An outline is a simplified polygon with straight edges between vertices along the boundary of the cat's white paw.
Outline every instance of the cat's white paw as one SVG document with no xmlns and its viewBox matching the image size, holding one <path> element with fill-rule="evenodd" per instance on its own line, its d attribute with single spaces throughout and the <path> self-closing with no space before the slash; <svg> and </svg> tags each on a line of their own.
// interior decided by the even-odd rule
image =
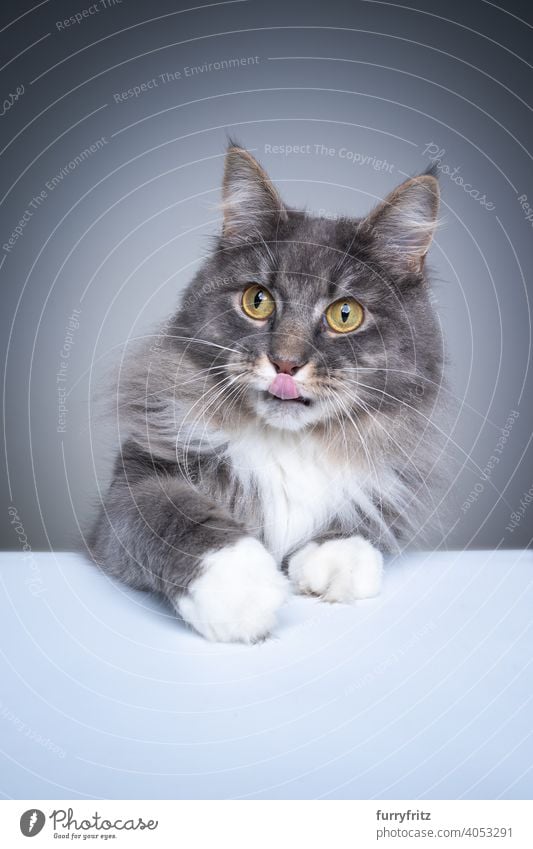
<svg viewBox="0 0 533 849">
<path fill-rule="evenodd" d="M 382 582 L 383 558 L 380 552 L 360 535 L 347 538 L 332 539 L 322 543 L 311 542 L 290 558 L 288 571 L 289 576 L 299 592 L 317 595 L 330 602 L 352 602 L 358 599 L 368 598 L 379 594 Z"/>
<path fill-rule="evenodd" d="M 188 593 L 176 600 L 176 608 L 183 618 L 207 639 L 223 642 L 237 641 L 251 643 L 267 636 L 275 624 L 277 611 L 288 595 L 289 583 L 278 569 L 273 558 L 262 544 L 253 537 L 244 537 L 236 543 L 203 556 L 201 576 L 191 584 Z"/>
</svg>

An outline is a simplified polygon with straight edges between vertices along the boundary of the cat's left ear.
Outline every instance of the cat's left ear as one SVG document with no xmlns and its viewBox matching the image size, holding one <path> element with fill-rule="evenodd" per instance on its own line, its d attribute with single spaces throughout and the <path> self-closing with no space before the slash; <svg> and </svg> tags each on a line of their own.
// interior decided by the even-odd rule
<svg viewBox="0 0 533 849">
<path fill-rule="evenodd" d="M 422 272 L 425 257 L 428 251 L 436 228 L 439 205 L 439 186 L 436 177 L 431 174 L 424 174 L 407 180 L 387 196 L 384 201 L 363 220 L 360 226 L 376 243 L 376 249 L 386 260 L 393 263 L 398 272 L 406 274 Z"/>
<path fill-rule="evenodd" d="M 230 238 L 234 236 L 247 237 L 263 232 L 270 224 L 286 220 L 287 213 L 283 203 L 267 174 L 258 162 L 248 151 L 234 143 L 230 143 L 225 161 L 222 196 L 223 220 L 223 235 Z"/>
</svg>

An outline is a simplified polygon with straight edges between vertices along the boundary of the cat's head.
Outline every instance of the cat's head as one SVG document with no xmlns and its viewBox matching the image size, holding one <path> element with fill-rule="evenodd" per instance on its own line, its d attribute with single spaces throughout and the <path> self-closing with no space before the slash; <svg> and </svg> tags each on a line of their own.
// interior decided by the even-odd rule
<svg viewBox="0 0 533 849">
<path fill-rule="evenodd" d="M 442 358 L 440 336 L 430 300 L 424 265 L 436 223 L 439 196 L 437 180 L 429 173 L 405 181 L 364 218 L 325 219 L 287 208 L 261 165 L 244 149 L 232 143 L 227 152 L 223 185 L 223 228 L 214 250 L 184 296 L 173 332 L 187 339 L 179 343 L 197 368 L 204 399 L 213 396 L 212 410 L 225 408 L 227 415 L 254 417 L 275 428 L 297 430 L 324 422 L 361 419 L 403 411 L 406 401 L 415 406 L 432 396 L 432 384 L 439 382 Z"/>
</svg>

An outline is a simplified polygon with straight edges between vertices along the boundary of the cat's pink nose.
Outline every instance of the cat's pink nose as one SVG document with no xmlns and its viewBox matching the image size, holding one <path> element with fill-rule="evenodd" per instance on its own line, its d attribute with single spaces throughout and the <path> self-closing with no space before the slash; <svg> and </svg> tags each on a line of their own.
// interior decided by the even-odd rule
<svg viewBox="0 0 533 849">
<path fill-rule="evenodd" d="M 290 360 L 280 359 L 269 356 L 269 358 L 275 369 L 278 374 L 286 374 L 292 376 L 306 363 Z"/>
</svg>

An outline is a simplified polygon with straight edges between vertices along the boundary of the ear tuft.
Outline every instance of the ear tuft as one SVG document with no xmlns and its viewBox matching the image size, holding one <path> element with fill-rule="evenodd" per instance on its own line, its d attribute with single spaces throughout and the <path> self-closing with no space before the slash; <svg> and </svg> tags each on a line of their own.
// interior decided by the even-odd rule
<svg viewBox="0 0 533 849">
<path fill-rule="evenodd" d="M 287 219 L 287 213 L 282 201 L 267 174 L 251 153 L 230 140 L 225 161 L 222 194 L 222 205 L 224 218 L 223 229 L 224 236 L 249 236 L 256 232 L 261 232 L 270 223 Z"/>
<path fill-rule="evenodd" d="M 383 253 L 386 261 L 393 262 L 400 273 L 421 272 L 425 258 L 436 228 L 439 205 L 439 188 L 437 178 L 432 173 L 426 173 L 407 180 L 387 196 L 383 202 L 361 222 L 360 226 L 376 240 L 379 251 Z"/>
</svg>

